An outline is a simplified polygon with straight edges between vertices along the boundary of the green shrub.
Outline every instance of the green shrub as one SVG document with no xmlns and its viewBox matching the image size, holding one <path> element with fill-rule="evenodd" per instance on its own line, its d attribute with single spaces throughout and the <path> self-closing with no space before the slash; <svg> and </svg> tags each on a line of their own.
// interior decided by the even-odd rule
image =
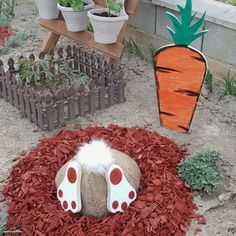
<svg viewBox="0 0 236 236">
<path fill-rule="evenodd" d="M 9 26 L 11 21 L 8 17 L 0 16 L 0 27 L 2 27 Z"/>
<path fill-rule="evenodd" d="M 71 61 L 66 61 L 61 64 L 57 69 L 53 66 L 54 62 L 49 60 L 44 60 L 40 59 L 35 61 L 28 59 L 23 58 L 18 61 L 20 78 L 21 78 L 23 82 L 31 85 L 34 87 L 40 86 L 42 85 L 49 89 L 52 94 L 54 94 L 54 91 L 58 90 L 61 85 L 70 86 L 78 82 L 87 85 L 89 81 L 89 77 L 85 74 L 81 73 L 77 70 L 73 69 L 70 65 Z"/>
<path fill-rule="evenodd" d="M 8 17 L 12 17 L 14 16 L 15 4 L 15 0 L 0 0 L 0 16 Z"/>
<path fill-rule="evenodd" d="M 5 47 L 9 48 L 13 48 L 19 46 L 21 46 L 27 38 L 26 34 L 23 32 L 19 32 L 14 35 L 10 37 L 5 41 L 4 46 Z"/>
<path fill-rule="evenodd" d="M 178 169 L 178 173 L 183 180 L 187 182 L 190 187 L 194 190 L 202 190 L 208 193 L 211 193 L 215 187 L 219 184 L 222 174 L 221 173 L 220 164 L 222 160 L 222 156 L 220 152 L 205 150 L 207 151 L 203 151 L 191 156 L 186 159 L 181 161 L 178 166 L 177 171 Z"/>
<path fill-rule="evenodd" d="M 229 4 L 236 6 L 236 0 L 227 0 L 226 2 Z"/>
</svg>

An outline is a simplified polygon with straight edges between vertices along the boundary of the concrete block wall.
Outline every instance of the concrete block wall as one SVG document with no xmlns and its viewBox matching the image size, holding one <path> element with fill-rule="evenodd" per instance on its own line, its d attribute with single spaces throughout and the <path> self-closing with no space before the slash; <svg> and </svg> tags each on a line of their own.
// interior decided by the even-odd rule
<svg viewBox="0 0 236 236">
<path fill-rule="evenodd" d="M 193 11 L 197 12 L 196 19 L 202 16 L 206 10 L 207 14 L 204 28 L 210 30 L 204 37 L 196 40 L 192 45 L 203 52 L 208 58 L 209 66 L 211 71 L 216 74 L 225 73 L 230 69 L 236 71 L 236 7 L 213 0 L 193 0 Z M 166 10 L 179 16 L 176 4 L 184 6 L 186 0 L 151 0 L 153 1 L 145 0 L 140 0 L 138 10 L 136 15 L 130 18 L 130 26 L 127 34 L 130 35 L 138 42 L 140 42 L 142 47 L 146 49 L 152 44 L 156 48 L 172 42 L 170 37 L 166 30 L 166 26 L 172 26 L 165 14 Z"/>
</svg>

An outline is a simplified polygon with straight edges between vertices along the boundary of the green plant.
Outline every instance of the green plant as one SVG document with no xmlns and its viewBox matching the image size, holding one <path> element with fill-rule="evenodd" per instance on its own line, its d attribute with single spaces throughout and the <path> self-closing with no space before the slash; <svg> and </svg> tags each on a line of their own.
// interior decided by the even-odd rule
<svg viewBox="0 0 236 236">
<path fill-rule="evenodd" d="M 94 32 L 91 22 L 90 21 L 87 27 L 87 31 L 92 32 Z"/>
<path fill-rule="evenodd" d="M 212 93 L 213 89 L 213 76 L 209 70 L 208 71 L 206 75 L 205 82 L 207 90 Z"/>
<path fill-rule="evenodd" d="M 0 47 L 0 55 L 5 55 L 9 52 L 9 48 L 5 47 Z"/>
<path fill-rule="evenodd" d="M 202 190 L 210 194 L 213 190 L 219 183 L 222 176 L 220 168 L 220 164 L 222 160 L 222 156 L 220 152 L 214 151 L 205 150 L 189 157 L 186 159 L 181 161 L 177 167 L 178 173 L 183 180 L 187 182 L 190 187 L 194 190 Z"/>
<path fill-rule="evenodd" d="M 64 7 L 73 7 L 71 8 L 75 11 L 80 11 L 84 10 L 84 1 L 80 0 L 58 0 L 59 4 Z"/>
<path fill-rule="evenodd" d="M 0 27 L 10 26 L 9 25 L 11 21 L 10 18 L 2 16 L 0 16 Z"/>
<path fill-rule="evenodd" d="M 115 0 L 106 0 L 106 5 L 108 9 L 108 15 L 110 18 L 113 14 L 118 15 L 121 11 L 123 7 L 123 3 Z"/>
<path fill-rule="evenodd" d="M 226 3 L 236 6 L 236 0 L 227 0 Z"/>
<path fill-rule="evenodd" d="M 10 37 L 5 41 L 4 46 L 5 47 L 9 48 L 13 48 L 19 46 L 21 46 L 27 38 L 26 34 L 23 32 L 19 32 L 14 35 Z"/>
<path fill-rule="evenodd" d="M 0 47 L 0 55 L 5 55 L 9 52 L 10 48 L 15 48 L 13 47 L 21 46 L 27 38 L 27 37 L 24 32 L 20 32 L 10 37 L 5 41 L 3 46 Z"/>
<path fill-rule="evenodd" d="M 205 16 L 205 12 L 204 14 L 197 22 L 193 24 L 192 22 L 195 17 L 196 13 L 192 16 L 192 2 L 191 0 L 187 0 L 184 9 L 182 6 L 178 5 L 177 6 L 180 12 L 181 20 L 180 20 L 173 14 L 169 12 L 166 13 L 168 17 L 172 23 L 174 27 L 173 31 L 168 25 L 167 27 L 168 31 L 170 34 L 173 40 L 176 45 L 183 45 L 187 46 L 193 41 L 199 37 L 203 36 L 208 31 L 206 30 L 198 32 L 197 32 L 201 26 L 204 22 Z"/>
<path fill-rule="evenodd" d="M 144 60 L 145 58 L 141 50 L 140 46 L 141 42 L 140 42 L 139 46 L 130 36 L 128 40 L 125 40 L 125 46 L 129 53 L 132 54 L 136 55 L 137 56 L 141 59 Z"/>
<path fill-rule="evenodd" d="M 56 91 L 62 83 L 63 85 L 67 81 L 68 85 L 73 85 L 71 84 L 79 80 L 79 82 L 85 85 L 90 81 L 88 76 L 70 67 L 71 62 L 69 61 L 63 62 L 56 70 L 52 61 L 44 60 L 40 60 L 34 61 L 27 59 L 23 58 L 18 61 L 20 78 L 21 78 L 23 82 L 36 86 L 44 85 L 50 90 L 53 95 L 55 89 Z"/>
<path fill-rule="evenodd" d="M 223 90 L 225 95 L 231 95 L 231 96 L 235 94 L 236 94 L 236 79 L 235 81 L 236 75 L 231 75 L 230 69 L 226 75 L 222 75 L 222 80 L 220 84 L 222 89 Z"/>
<path fill-rule="evenodd" d="M 1 16 L 8 17 L 6 18 L 12 17 L 14 16 L 15 0 L 0 0 L 0 16 Z"/>
<path fill-rule="evenodd" d="M 151 44 L 148 49 L 149 53 L 152 59 L 155 55 L 157 50 L 156 50 L 152 44 Z"/>
<path fill-rule="evenodd" d="M 18 61 L 19 67 L 19 72 L 21 80 L 28 84 L 38 85 L 41 83 L 39 82 L 45 81 L 50 83 L 53 79 L 54 75 L 53 70 L 53 68 L 48 61 L 43 60 L 33 61 L 23 58 Z"/>
<path fill-rule="evenodd" d="M 55 73 L 57 80 L 64 81 L 62 80 L 67 79 L 70 86 L 74 80 L 75 82 L 79 77 L 79 82 L 85 85 L 86 84 L 88 83 L 89 79 L 89 77 L 83 73 L 80 73 L 79 71 L 72 68 L 71 69 L 70 62 L 65 62 L 58 68 L 58 72 Z"/>
</svg>

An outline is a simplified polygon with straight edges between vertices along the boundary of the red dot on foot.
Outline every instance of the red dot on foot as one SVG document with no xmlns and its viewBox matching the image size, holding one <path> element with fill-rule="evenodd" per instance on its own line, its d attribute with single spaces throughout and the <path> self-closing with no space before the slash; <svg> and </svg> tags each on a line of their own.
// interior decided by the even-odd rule
<svg viewBox="0 0 236 236">
<path fill-rule="evenodd" d="M 59 197 L 62 198 L 63 196 L 63 191 L 60 189 L 58 192 Z"/>
<path fill-rule="evenodd" d="M 129 194 L 129 198 L 132 200 L 135 196 L 135 192 L 134 191 L 130 191 Z"/>
<path fill-rule="evenodd" d="M 128 209 L 127 208 L 127 203 L 125 202 L 123 202 L 121 206 L 122 210 Z"/>
<path fill-rule="evenodd" d="M 118 201 L 113 201 L 112 206 L 113 209 L 117 209 L 119 205 Z"/>
<path fill-rule="evenodd" d="M 117 168 L 116 168 L 113 170 L 112 171 L 110 175 L 110 180 L 113 185 L 116 185 L 120 183 L 122 179 L 122 175 L 121 171 Z"/>
<path fill-rule="evenodd" d="M 71 204 L 72 209 L 75 209 L 77 205 L 75 201 L 72 201 Z"/>
<path fill-rule="evenodd" d="M 68 204 L 67 201 L 64 201 L 63 204 L 63 208 L 66 209 L 68 208 Z"/>
<path fill-rule="evenodd" d="M 67 176 L 70 183 L 75 183 L 77 176 L 76 172 L 74 168 L 70 167 L 67 173 Z"/>
</svg>

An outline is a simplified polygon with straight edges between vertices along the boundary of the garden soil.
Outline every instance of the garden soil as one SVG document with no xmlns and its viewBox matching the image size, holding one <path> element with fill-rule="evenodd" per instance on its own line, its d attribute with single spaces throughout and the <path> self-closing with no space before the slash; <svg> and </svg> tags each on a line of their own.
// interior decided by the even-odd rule
<svg viewBox="0 0 236 236">
<path fill-rule="evenodd" d="M 193 220 L 187 234 L 189 236 L 194 235 L 197 231 L 197 235 L 208 236 L 232 236 L 236 235 L 236 155 L 236 97 L 224 96 L 218 87 L 214 86 L 213 94 L 208 93 L 204 89 L 199 101 L 189 134 L 184 134 L 176 133 L 160 127 L 158 119 L 155 85 L 152 63 L 149 61 L 143 61 L 136 57 L 125 53 L 122 62 L 125 72 L 125 76 L 127 81 L 126 92 L 126 102 L 101 112 L 78 119 L 66 127 L 70 129 L 76 129 L 88 126 L 103 126 L 107 127 L 110 123 L 128 127 L 132 127 L 136 126 L 160 133 L 162 135 L 172 139 L 179 145 L 186 144 L 190 154 L 206 149 L 212 149 L 221 151 L 224 156 L 224 160 L 223 169 L 224 177 L 220 185 L 212 195 L 208 196 L 204 194 L 194 192 L 194 201 L 199 208 L 198 213 L 203 214 L 207 224 L 198 224 L 198 220 Z M 37 145 L 38 141 L 42 138 L 50 136 L 61 130 L 46 133 L 39 131 L 36 126 L 29 123 L 26 119 L 22 119 L 18 111 L 7 103 L 1 99 L 0 106 L 0 189 L 2 189 L 8 175 L 11 167 L 20 157 L 25 155 L 28 151 Z M 11 49 L 8 55 L 1 56 L 1 60 L 5 61 L 11 56 L 16 58 L 22 54 L 27 56 L 31 53 L 38 53 L 45 31 L 38 26 L 38 19 L 37 10 L 34 2 L 30 0 L 21 1 L 17 0 L 16 15 L 12 23 L 13 30 L 18 31 L 25 31 L 28 36 L 27 40 L 22 47 Z M 0 194 L 0 228 L 5 222 L 7 214 L 7 210 L 6 203 L 2 194 Z M 60 39 L 59 45 L 64 46 L 69 42 L 64 39 Z"/>
</svg>

